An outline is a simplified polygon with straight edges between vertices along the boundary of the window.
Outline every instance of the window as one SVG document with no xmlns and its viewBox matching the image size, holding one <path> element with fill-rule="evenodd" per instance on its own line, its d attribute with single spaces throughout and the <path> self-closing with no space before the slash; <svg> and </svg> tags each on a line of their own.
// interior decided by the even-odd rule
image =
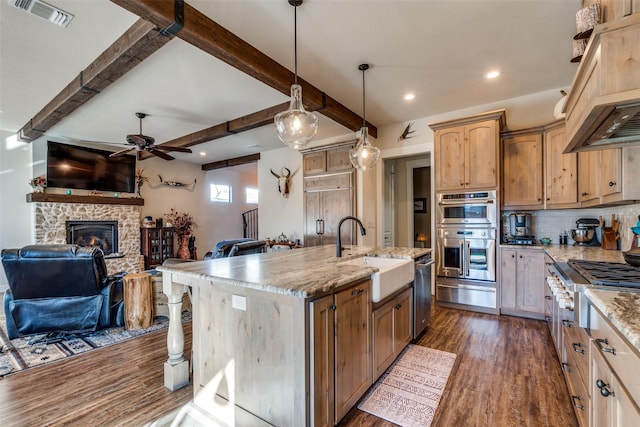
<svg viewBox="0 0 640 427">
<path fill-rule="evenodd" d="M 259 193 L 257 188 L 246 188 L 246 203 L 249 204 L 258 204 L 258 197 Z"/>
<path fill-rule="evenodd" d="M 215 184 L 211 184 L 210 188 L 211 190 L 211 201 L 215 202 L 230 203 L 232 202 L 232 191 L 231 186 L 227 185 Z"/>
</svg>

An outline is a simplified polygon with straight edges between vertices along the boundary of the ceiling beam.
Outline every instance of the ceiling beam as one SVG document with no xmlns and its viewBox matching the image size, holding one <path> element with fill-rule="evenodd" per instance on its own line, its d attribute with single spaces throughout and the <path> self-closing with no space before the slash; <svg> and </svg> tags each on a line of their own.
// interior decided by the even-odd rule
<svg viewBox="0 0 640 427">
<path fill-rule="evenodd" d="M 26 124 L 19 130 L 18 135 L 21 140 L 29 142 L 41 136 L 52 127 L 98 94 L 172 39 L 172 36 L 162 35 L 152 23 L 139 19 L 121 36 L 103 52 L 44 107 Z"/>
<path fill-rule="evenodd" d="M 281 65 L 254 47 L 209 18 L 193 7 L 184 3 L 184 25 L 176 36 L 286 95 L 290 95 L 290 87 L 294 79 L 294 73 Z M 362 125 L 362 118 L 303 79 L 298 76 L 298 83 L 302 86 L 304 103 L 311 111 L 317 111 L 353 131 L 359 130 Z M 174 0 L 110 0 L 114 3 L 150 22 L 162 29 L 168 26 L 174 21 Z M 377 137 L 377 128 L 369 123 L 369 134 L 373 137 Z"/>
<path fill-rule="evenodd" d="M 256 162 L 260 160 L 260 153 L 255 153 L 257 154 L 248 155 L 225 160 L 208 163 L 202 165 L 202 170 L 206 171 L 225 168 L 235 166 Z"/>
<path fill-rule="evenodd" d="M 277 113 L 284 110 L 288 107 L 289 103 L 283 103 L 251 114 L 192 133 L 157 145 L 165 144 L 170 146 L 189 147 L 249 130 L 273 123 L 273 116 Z M 138 152 L 138 159 L 143 160 L 154 156 L 145 151 Z"/>
</svg>

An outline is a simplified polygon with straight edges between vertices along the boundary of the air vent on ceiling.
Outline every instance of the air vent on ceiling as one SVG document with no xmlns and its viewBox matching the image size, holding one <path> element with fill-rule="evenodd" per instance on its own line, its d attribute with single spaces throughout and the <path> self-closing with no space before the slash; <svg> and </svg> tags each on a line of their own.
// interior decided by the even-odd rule
<svg viewBox="0 0 640 427">
<path fill-rule="evenodd" d="M 63 11 L 40 0 L 8 0 L 9 4 L 31 13 L 47 20 L 50 22 L 63 27 L 66 27 L 74 16 L 67 12 Z"/>
</svg>

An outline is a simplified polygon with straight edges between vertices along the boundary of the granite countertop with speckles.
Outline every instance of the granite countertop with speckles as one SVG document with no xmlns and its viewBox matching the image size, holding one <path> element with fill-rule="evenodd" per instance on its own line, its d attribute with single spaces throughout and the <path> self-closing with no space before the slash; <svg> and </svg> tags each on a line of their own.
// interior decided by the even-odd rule
<svg viewBox="0 0 640 427">
<path fill-rule="evenodd" d="M 551 244 L 553 245 L 539 246 L 544 248 L 547 254 L 553 258 L 555 262 L 565 262 L 571 259 L 576 259 L 593 261 L 625 263 L 624 258 L 621 251 L 615 250 L 607 250 L 603 249 L 599 246 L 591 246 L 567 245 Z"/>
<path fill-rule="evenodd" d="M 585 294 L 591 301 L 607 318 L 626 340 L 640 352 L 640 293 L 634 292 L 621 292 L 592 289 L 586 289 Z"/>
<path fill-rule="evenodd" d="M 343 252 L 343 258 L 337 258 L 335 252 L 335 244 L 314 247 L 302 248 L 286 251 L 281 251 L 167 265 L 157 267 L 157 271 L 182 274 L 188 277 L 199 279 L 213 279 L 221 283 L 303 298 L 310 298 L 333 290 L 349 283 L 369 277 L 379 269 L 373 267 L 340 264 L 341 262 L 367 255 L 390 258 L 415 259 L 432 252 L 430 248 L 380 247 L 357 246 L 347 247 Z"/>
</svg>

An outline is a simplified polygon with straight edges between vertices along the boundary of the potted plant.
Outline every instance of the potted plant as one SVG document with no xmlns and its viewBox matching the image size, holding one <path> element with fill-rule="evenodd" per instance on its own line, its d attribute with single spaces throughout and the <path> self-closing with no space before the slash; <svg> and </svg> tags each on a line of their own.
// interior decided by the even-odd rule
<svg viewBox="0 0 640 427">
<path fill-rule="evenodd" d="M 29 184 L 32 188 L 35 194 L 36 193 L 44 193 L 44 191 L 47 186 L 47 181 L 45 176 L 43 175 L 36 177 L 32 178 L 29 182 Z"/>
</svg>

